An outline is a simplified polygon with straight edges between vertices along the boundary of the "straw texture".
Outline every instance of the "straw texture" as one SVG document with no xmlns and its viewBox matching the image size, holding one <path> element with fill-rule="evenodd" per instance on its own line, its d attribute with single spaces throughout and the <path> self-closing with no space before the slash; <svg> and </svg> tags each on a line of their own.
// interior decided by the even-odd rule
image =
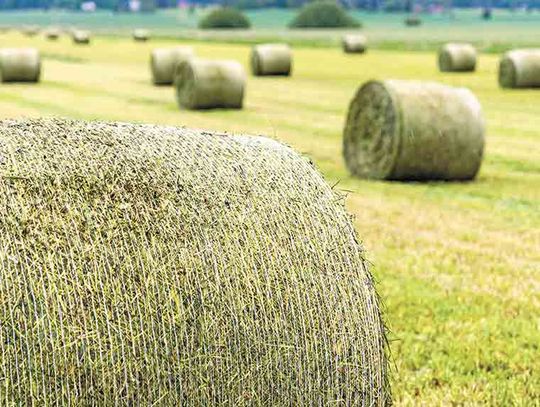
<svg viewBox="0 0 540 407">
<path fill-rule="evenodd" d="M 263 44 L 253 47 L 251 55 L 251 61 L 252 73 L 256 76 L 269 76 L 273 75 L 288 76 L 291 74 L 292 68 L 292 53 L 290 47 L 286 44 Z"/>
<path fill-rule="evenodd" d="M 150 63 L 150 67 L 152 76 L 152 80 L 155 85 L 168 85 L 173 84 L 176 67 L 182 62 L 183 62 L 194 56 L 193 48 L 189 47 L 175 47 L 173 48 L 161 48 L 155 49 L 151 52 Z"/>
<path fill-rule="evenodd" d="M 0 74 L 2 82 L 38 82 L 41 74 L 41 60 L 38 50 L 31 48 L 26 48 L 12 49 L 6 48 L 4 49 L 0 49 Z"/>
<path fill-rule="evenodd" d="M 499 83 L 501 87 L 508 88 L 540 88 L 540 49 L 524 49 L 511 51 L 507 53 L 502 57 L 499 67 Z"/>
<path fill-rule="evenodd" d="M 83 30 L 73 30 L 72 33 L 72 38 L 74 43 L 77 44 L 83 44 L 85 45 L 90 43 L 91 38 L 91 34 L 89 31 Z"/>
<path fill-rule="evenodd" d="M 475 71 L 477 60 L 477 53 L 475 48 L 471 44 L 457 43 L 447 43 L 440 49 L 438 57 L 438 64 L 441 72 L 470 72 Z"/>
<path fill-rule="evenodd" d="M 260 137 L 232 136 L 182 129 L 143 125 L 90 123 L 58 120 L 0 121 L 0 378 L 1 405 L 125 405 L 232 406 L 243 405 L 294 406 L 352 405 L 381 406 L 389 403 L 384 333 L 375 292 L 355 231 L 341 201 L 308 161 L 279 143 Z"/>
<path fill-rule="evenodd" d="M 430 82 L 388 80 L 388 81 L 370 81 L 360 88 L 351 102 L 344 133 L 344 157 L 349 170 L 356 176 L 368 178 L 395 180 L 468 180 L 475 177 L 480 167 L 484 149 L 484 122 L 479 102 L 468 89 L 451 87 Z"/>
<path fill-rule="evenodd" d="M 193 58 L 178 65 L 175 76 L 175 84 L 178 103 L 180 107 L 191 109 L 228 108 L 241 109 L 243 105 L 243 101 L 246 77 L 243 67 L 237 61 L 219 60 L 210 60 Z"/>
<path fill-rule="evenodd" d="M 356 34 L 352 34 L 348 35 L 345 35 L 342 40 L 342 46 L 345 53 L 364 53 L 367 48 L 367 39 L 364 35 Z"/>
</svg>

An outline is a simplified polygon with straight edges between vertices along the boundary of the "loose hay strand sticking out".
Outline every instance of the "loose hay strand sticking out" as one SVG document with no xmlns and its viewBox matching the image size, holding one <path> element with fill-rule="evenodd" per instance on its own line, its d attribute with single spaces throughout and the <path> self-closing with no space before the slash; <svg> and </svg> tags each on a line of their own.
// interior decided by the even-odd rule
<svg viewBox="0 0 540 407">
<path fill-rule="evenodd" d="M 376 292 L 352 223 L 340 200 L 308 161 L 281 144 L 265 138 L 216 134 L 185 129 L 144 125 L 93 123 L 64 120 L 0 121 L 0 295 L 0 370 L 3 376 L 3 399 L 8 404 L 67 405 L 75 399 L 79 405 L 236 405 L 240 399 L 248 405 L 295 406 L 331 405 L 337 400 L 346 405 L 385 406 L 389 401 L 384 333 Z"/>
<path fill-rule="evenodd" d="M 540 49 L 523 49 L 521 50 L 514 50 L 507 53 L 502 57 L 499 66 L 499 83 L 502 88 L 536 88 L 540 87 Z"/>
<path fill-rule="evenodd" d="M 40 55 L 37 49 L 29 48 L 5 48 L 0 50 L 0 76 L 2 82 L 38 82 L 41 74 L 41 60 Z"/>
<path fill-rule="evenodd" d="M 151 52 L 150 65 L 153 83 L 157 85 L 168 85 L 173 84 L 176 67 L 182 62 L 183 62 L 194 56 L 193 48 L 184 46 L 185 47 L 163 48 L 159 48 L 155 49 Z"/>
<path fill-rule="evenodd" d="M 236 109 L 241 109 L 243 105 L 244 92 L 246 77 L 245 72 L 241 64 L 235 61 L 221 60 L 210 60 L 195 58 L 182 62 L 177 67 L 175 77 L 175 83 L 177 99 L 179 106 L 189 109 L 229 108 Z"/>
<path fill-rule="evenodd" d="M 345 35 L 342 39 L 342 45 L 344 53 L 364 53 L 367 48 L 367 39 L 364 35 L 358 34 L 351 34 Z"/>
<path fill-rule="evenodd" d="M 475 48 L 471 44 L 457 43 L 447 43 L 440 49 L 438 57 L 438 65 L 441 72 L 470 72 L 475 71 L 477 62 L 477 53 Z"/>
<path fill-rule="evenodd" d="M 252 73 L 256 76 L 276 75 L 285 76 L 290 76 L 292 69 L 292 52 L 290 48 L 287 44 L 261 44 L 253 47 L 251 55 L 251 63 Z"/>
<path fill-rule="evenodd" d="M 149 40 L 150 38 L 150 31 L 146 29 L 135 29 L 132 34 L 134 40 L 138 42 L 145 42 Z"/>
<path fill-rule="evenodd" d="M 91 35 L 90 31 L 84 30 L 78 30 L 78 29 L 72 31 L 72 38 L 74 43 L 77 44 L 85 44 L 85 45 L 90 43 Z"/>
<path fill-rule="evenodd" d="M 358 177 L 394 180 L 469 180 L 475 177 L 481 165 L 484 145 L 484 122 L 479 102 L 469 89 L 451 87 L 431 82 L 387 80 L 389 81 L 371 81 L 363 85 L 358 91 L 351 102 L 344 132 L 344 157 L 350 172 Z"/>
</svg>

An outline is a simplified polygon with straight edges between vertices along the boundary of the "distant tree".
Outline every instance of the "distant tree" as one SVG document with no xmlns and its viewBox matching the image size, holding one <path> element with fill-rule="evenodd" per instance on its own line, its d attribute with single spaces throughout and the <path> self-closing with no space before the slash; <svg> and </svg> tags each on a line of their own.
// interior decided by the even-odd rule
<svg viewBox="0 0 540 407">
<path fill-rule="evenodd" d="M 327 28 L 350 27 L 359 27 L 361 24 L 347 13 L 343 8 L 343 7 L 334 2 L 328 1 L 315 1 L 304 6 L 292 22 L 290 26 L 294 28 Z"/>
</svg>

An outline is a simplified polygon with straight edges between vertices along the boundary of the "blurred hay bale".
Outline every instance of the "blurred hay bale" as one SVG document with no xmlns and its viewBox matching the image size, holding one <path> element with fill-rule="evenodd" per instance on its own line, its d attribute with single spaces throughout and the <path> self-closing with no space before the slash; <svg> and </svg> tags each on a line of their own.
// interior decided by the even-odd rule
<svg viewBox="0 0 540 407">
<path fill-rule="evenodd" d="M 447 43 L 440 49 L 438 57 L 438 65 L 441 72 L 470 72 L 475 71 L 477 60 L 477 53 L 475 48 L 471 44 L 461 43 Z"/>
<path fill-rule="evenodd" d="M 422 23 L 422 21 L 420 17 L 416 15 L 410 15 L 412 16 L 408 16 L 404 21 L 405 25 L 413 27 L 414 26 L 420 26 Z"/>
<path fill-rule="evenodd" d="M 75 44 L 89 44 L 91 39 L 91 33 L 86 30 L 82 30 L 76 29 L 72 31 L 72 39 Z"/>
<path fill-rule="evenodd" d="M 499 83 L 502 88 L 536 88 L 540 87 L 540 49 L 522 49 L 508 52 L 501 58 L 499 65 Z"/>
<path fill-rule="evenodd" d="M 469 180 L 475 177 L 481 165 L 484 145 L 484 122 L 479 102 L 469 89 L 451 87 L 431 82 L 386 80 L 367 82 L 358 90 L 351 103 L 344 133 L 344 157 L 347 165 L 352 174 L 365 178 L 396 180 Z"/>
<path fill-rule="evenodd" d="M 2 82 L 39 82 L 41 71 L 41 60 L 39 52 L 37 49 L 29 48 L 5 48 L 0 50 L 0 74 Z"/>
<path fill-rule="evenodd" d="M 247 405 L 320 406 L 333 405 L 337 399 L 344 405 L 389 406 L 385 336 L 375 289 L 359 239 L 341 201 L 309 161 L 282 144 L 265 138 L 229 135 L 150 125 L 92 123 L 57 120 L 0 121 L 0 215 L 1 347 L 0 370 L 6 376 L 1 388 L 6 405 L 76 405 L 185 406 Z"/>
<path fill-rule="evenodd" d="M 179 47 L 165 48 L 158 48 L 151 51 L 150 64 L 153 84 L 157 85 L 168 85 L 173 84 L 176 67 L 182 62 L 194 56 L 194 52 L 192 47 L 180 46 Z"/>
<path fill-rule="evenodd" d="M 275 75 L 288 76 L 291 74 L 292 66 L 292 53 L 290 47 L 286 44 L 263 44 L 253 47 L 251 55 L 251 65 L 252 71 L 255 76 L 262 76 Z"/>
<path fill-rule="evenodd" d="M 149 40 L 150 38 L 150 31 L 146 29 L 135 29 L 132 34 L 133 39 L 138 42 L 145 42 Z"/>
<path fill-rule="evenodd" d="M 179 64 L 176 70 L 175 79 L 175 83 L 178 105 L 188 109 L 230 108 L 237 109 L 242 109 L 246 77 L 245 72 L 241 64 L 235 61 L 223 60 L 210 60 L 194 58 Z"/>
<path fill-rule="evenodd" d="M 24 35 L 29 36 L 36 36 L 40 31 L 40 27 L 35 25 L 24 25 L 23 27 L 22 25 L 21 31 Z"/>
<path fill-rule="evenodd" d="M 342 39 L 342 46 L 345 53 L 364 53 L 367 48 L 367 39 L 364 35 L 358 34 L 351 34 L 345 35 Z"/>
<path fill-rule="evenodd" d="M 44 35 L 46 39 L 52 40 L 56 40 L 60 37 L 61 33 L 60 29 L 56 27 L 49 27 L 49 28 L 45 30 Z"/>
</svg>

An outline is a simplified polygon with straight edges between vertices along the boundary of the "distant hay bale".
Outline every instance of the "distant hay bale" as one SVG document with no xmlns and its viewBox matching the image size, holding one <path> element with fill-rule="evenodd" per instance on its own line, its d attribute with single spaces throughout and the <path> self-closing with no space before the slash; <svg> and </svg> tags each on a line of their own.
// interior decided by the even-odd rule
<svg viewBox="0 0 540 407">
<path fill-rule="evenodd" d="M 291 74 L 292 66 L 292 53 L 290 47 L 286 44 L 263 44 L 253 47 L 251 55 L 251 65 L 252 71 L 255 76 L 268 76 L 275 75 L 288 76 Z"/>
<path fill-rule="evenodd" d="M 179 47 L 167 48 L 160 48 L 154 49 L 151 53 L 150 64 L 153 83 L 157 85 L 169 85 L 173 83 L 175 72 L 177 65 L 194 56 L 194 52 L 192 47 L 180 46 Z"/>
<path fill-rule="evenodd" d="M 41 60 L 39 52 L 37 49 L 29 48 L 5 48 L 0 50 L 0 76 L 2 82 L 39 82 L 41 71 Z"/>
<path fill-rule="evenodd" d="M 150 31 L 146 29 L 135 29 L 132 35 L 134 40 L 138 42 L 145 42 L 149 40 L 150 38 Z"/>
<path fill-rule="evenodd" d="M 0 314 L 2 398 L 6 405 L 24 405 L 231 406 L 235 405 L 310 406 L 347 405 L 390 406 L 387 376 L 386 342 L 377 295 L 357 234 L 341 200 L 308 161 L 280 143 L 261 137 L 237 136 L 150 125 L 92 123 L 51 119 L 0 122 L 0 223 Z"/>
<path fill-rule="evenodd" d="M 175 81 L 177 99 L 179 106 L 189 109 L 229 108 L 236 109 L 241 109 L 243 105 L 244 92 L 246 77 L 245 72 L 241 64 L 235 61 L 221 60 L 209 60 L 194 58 L 179 64 L 176 70 Z"/>
<path fill-rule="evenodd" d="M 47 29 L 44 34 L 46 39 L 52 40 L 56 40 L 60 37 L 61 33 L 60 29 L 55 27 L 51 27 Z"/>
<path fill-rule="evenodd" d="M 77 44 L 89 44 L 91 39 L 91 34 L 89 31 L 83 30 L 73 30 L 72 33 L 72 38 L 74 43 Z"/>
<path fill-rule="evenodd" d="M 406 26 L 412 26 L 410 27 L 417 26 L 418 26 L 422 24 L 422 22 L 421 18 L 415 15 L 411 16 L 408 16 L 404 21 Z"/>
<path fill-rule="evenodd" d="M 523 49 L 521 50 L 514 50 L 507 53 L 502 57 L 499 66 L 499 83 L 502 88 L 536 88 L 540 87 L 540 49 Z"/>
<path fill-rule="evenodd" d="M 358 34 L 351 34 L 345 35 L 342 39 L 342 46 L 345 53 L 364 53 L 367 48 L 367 39 L 364 35 Z"/>
<path fill-rule="evenodd" d="M 36 36 L 40 31 L 40 27 L 35 25 L 24 25 L 21 30 L 24 35 L 29 36 Z"/>
<path fill-rule="evenodd" d="M 468 72 L 475 71 L 477 60 L 477 53 L 475 48 L 471 44 L 459 43 L 447 43 L 440 49 L 438 57 L 438 64 L 441 72 Z"/>
<path fill-rule="evenodd" d="M 431 82 L 386 80 L 366 82 L 357 92 L 351 103 L 344 132 L 344 156 L 347 166 L 353 175 L 364 178 L 395 180 L 469 180 L 475 177 L 481 165 L 484 145 L 484 122 L 479 102 L 469 89 L 451 87 Z"/>
</svg>

